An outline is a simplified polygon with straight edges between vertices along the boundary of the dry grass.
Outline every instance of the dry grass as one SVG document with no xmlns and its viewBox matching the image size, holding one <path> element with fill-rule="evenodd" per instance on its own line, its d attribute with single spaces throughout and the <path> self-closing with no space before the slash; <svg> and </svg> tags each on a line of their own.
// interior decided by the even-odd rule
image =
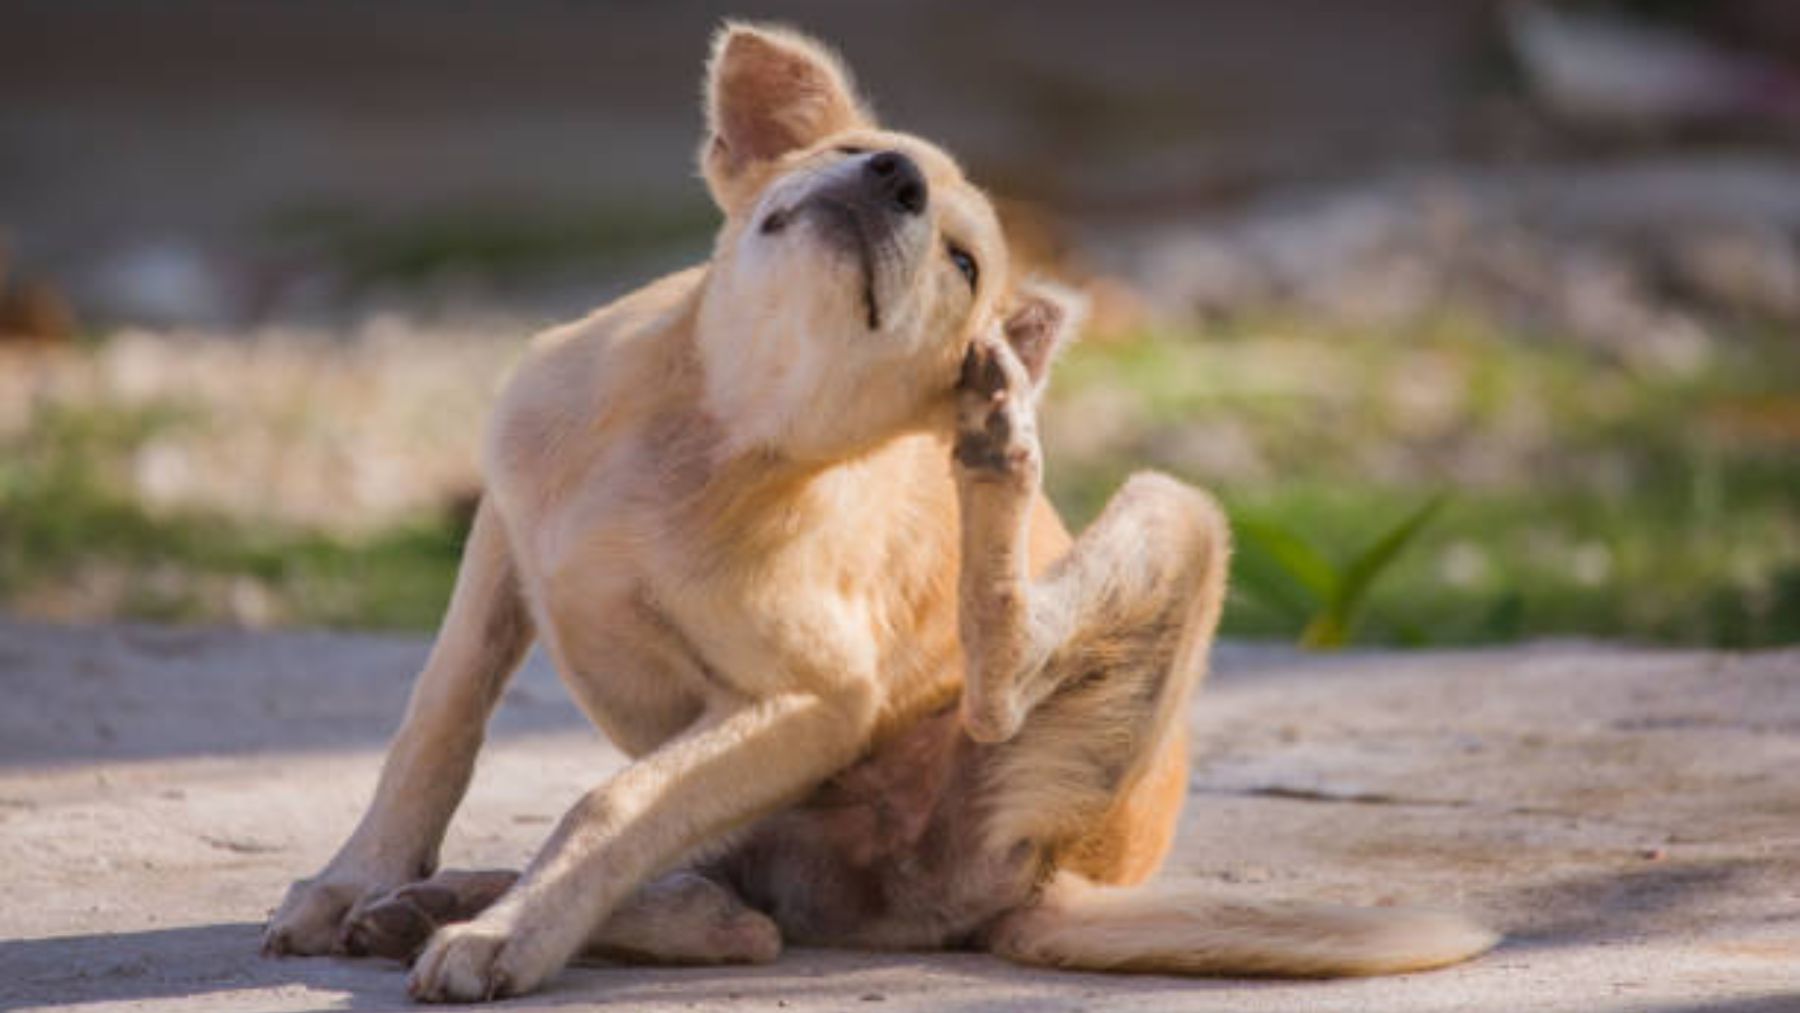
<svg viewBox="0 0 1800 1013">
<path fill-rule="evenodd" d="M 201 512 L 345 535 L 367 534 L 437 509 L 477 487 L 477 442 L 482 421 L 504 372 L 523 346 L 527 330 L 516 322 L 425 331 L 380 318 L 351 336 L 294 330 L 266 331 L 247 340 L 200 333 L 122 332 L 96 347 L 17 355 L 0 374 L 0 441 L 15 446 L 28 442 L 45 417 L 102 412 L 138 418 L 148 428 L 115 446 L 96 464 L 127 495 L 154 515 Z"/>
<path fill-rule="evenodd" d="M 12 351 L 0 369 L 0 533 L 0 592 L 10 610 L 51 618 L 139 617 L 230 621 L 258 625 L 287 622 L 415 626 L 429 624 L 447 592 L 467 503 L 478 486 L 478 437 L 492 395 L 530 329 L 514 320 L 424 329 L 378 319 L 351 336 L 292 330 L 262 332 L 245 339 L 195 333 L 123 332 L 95 346 Z"/>
</svg>

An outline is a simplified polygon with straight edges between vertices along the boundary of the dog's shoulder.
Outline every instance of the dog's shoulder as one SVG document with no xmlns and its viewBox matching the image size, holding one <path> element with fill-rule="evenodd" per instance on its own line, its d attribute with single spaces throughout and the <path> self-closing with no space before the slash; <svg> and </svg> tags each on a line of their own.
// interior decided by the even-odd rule
<svg viewBox="0 0 1800 1013">
<path fill-rule="evenodd" d="M 666 404 L 689 396 L 698 379 L 692 352 L 693 311 L 704 276 L 704 267 L 674 273 L 626 295 L 578 321 L 548 330 L 536 336 L 504 387 L 489 425 L 485 467 L 490 482 L 522 479 L 539 485 L 548 478 L 543 472 L 588 458 L 623 431 L 662 415 Z"/>
</svg>

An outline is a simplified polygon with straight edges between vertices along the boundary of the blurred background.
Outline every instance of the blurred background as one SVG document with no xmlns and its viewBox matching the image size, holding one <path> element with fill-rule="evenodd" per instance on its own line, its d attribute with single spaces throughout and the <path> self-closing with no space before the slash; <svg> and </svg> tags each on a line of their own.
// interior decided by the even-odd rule
<svg viewBox="0 0 1800 1013">
<path fill-rule="evenodd" d="M 1255 0 L 691 3 L 154 0 L 0 2 L 0 610 L 29 617 L 430 629 L 441 614 L 478 482 L 474 446 L 493 393 L 530 333 L 704 256 L 716 218 L 694 173 L 700 68 L 710 30 L 726 15 L 789 21 L 840 46 L 887 123 L 943 141 L 1000 200 L 1020 256 L 1092 294 L 1094 325 L 1060 370 L 1045 417 L 1049 484 L 1070 519 L 1084 523 L 1130 469 L 1158 466 L 1215 489 L 1231 510 L 1240 545 L 1226 633 L 1310 643 L 1480 644 L 1544 636 L 1592 636 L 1674 644 L 1755 645 L 1800 640 L 1800 4 L 1778 0 L 1571 2 Z"/>
</svg>

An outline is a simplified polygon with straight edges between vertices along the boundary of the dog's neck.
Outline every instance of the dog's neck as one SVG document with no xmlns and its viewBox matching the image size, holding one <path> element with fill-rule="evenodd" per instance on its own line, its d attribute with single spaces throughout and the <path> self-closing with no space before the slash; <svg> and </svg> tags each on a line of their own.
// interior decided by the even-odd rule
<svg viewBox="0 0 1800 1013">
<path fill-rule="evenodd" d="M 698 286 L 672 317 L 674 343 L 659 342 L 663 383 L 638 393 L 651 399 L 646 440 L 665 510 L 682 515 L 683 525 L 701 541 L 715 540 L 721 547 L 751 541 L 789 537 L 797 528 L 836 517 L 874 525 L 884 511 L 912 509 L 894 489 L 910 490 L 930 480 L 913 472 L 931 469 L 948 479 L 949 421 L 933 428 L 930 417 L 910 426 L 872 428 L 855 438 L 830 424 L 855 408 L 853 401 L 819 402 L 793 377 L 785 377 L 767 361 L 708 358 L 709 344 L 716 353 L 722 336 L 737 341 L 781 340 L 781 334 L 726 333 L 709 342 L 702 326 L 702 286 Z M 745 381 L 758 368 L 791 385 L 767 391 Z M 720 383 L 717 370 L 739 369 Z M 772 424 L 765 413 L 779 416 L 781 424 Z"/>
<path fill-rule="evenodd" d="M 734 450 L 715 444 L 709 460 L 698 468 L 686 495 L 668 501 L 671 516 L 678 515 L 693 548 L 722 560 L 747 562 L 785 545 L 838 531 L 882 532 L 911 527 L 894 519 L 920 513 L 919 496 L 931 497 L 934 485 L 948 483 L 948 441 L 913 434 L 896 436 L 856 453 L 828 458 L 795 458 L 761 446 Z"/>
<path fill-rule="evenodd" d="M 693 352 L 700 379 L 700 404 L 718 428 L 720 459 L 752 459 L 765 463 L 777 461 L 792 470 L 817 472 L 859 461 L 896 439 L 930 429 L 936 415 L 911 404 L 916 395 L 900 368 L 882 373 L 869 369 L 867 360 L 829 351 L 840 343 L 810 332 L 819 325 L 802 314 L 742 307 L 730 292 L 711 292 L 710 277 L 697 290 L 692 318 Z"/>
</svg>

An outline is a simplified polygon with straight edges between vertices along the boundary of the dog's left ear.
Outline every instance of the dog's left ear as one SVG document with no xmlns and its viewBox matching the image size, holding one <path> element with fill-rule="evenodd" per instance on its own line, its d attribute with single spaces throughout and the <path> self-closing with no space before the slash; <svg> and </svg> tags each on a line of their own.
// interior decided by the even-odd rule
<svg viewBox="0 0 1800 1013">
<path fill-rule="evenodd" d="M 707 136 L 700 155 L 702 171 L 717 202 L 729 214 L 748 197 L 759 167 L 791 151 L 808 147 L 833 134 L 872 123 L 856 97 L 847 70 L 829 49 L 804 35 L 780 28 L 728 23 L 715 37 L 706 79 Z"/>
<path fill-rule="evenodd" d="M 1007 312 L 1002 328 L 1006 341 L 1025 366 L 1035 389 L 1042 389 L 1055 355 L 1076 336 L 1086 314 L 1086 299 L 1072 290 L 1052 283 L 1033 280 L 1019 286 Z"/>
</svg>

